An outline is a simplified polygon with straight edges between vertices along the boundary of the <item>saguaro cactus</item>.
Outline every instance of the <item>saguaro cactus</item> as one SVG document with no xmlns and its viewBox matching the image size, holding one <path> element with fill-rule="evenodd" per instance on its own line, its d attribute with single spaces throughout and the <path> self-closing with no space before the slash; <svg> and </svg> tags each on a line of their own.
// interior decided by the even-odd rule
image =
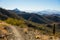
<svg viewBox="0 0 60 40">
<path fill-rule="evenodd" d="M 53 30 L 53 35 L 55 35 L 55 25 L 54 23 Z"/>
</svg>

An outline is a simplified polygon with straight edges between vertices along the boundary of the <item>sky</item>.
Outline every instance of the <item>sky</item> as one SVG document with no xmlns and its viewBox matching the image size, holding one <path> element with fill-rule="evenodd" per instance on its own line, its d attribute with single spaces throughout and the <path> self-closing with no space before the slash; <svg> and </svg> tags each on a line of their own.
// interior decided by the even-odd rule
<svg viewBox="0 0 60 40">
<path fill-rule="evenodd" d="M 60 0 L 0 0 L 0 7 L 7 9 L 11 9 L 12 10 L 16 8 L 20 9 L 18 10 L 27 11 L 35 11 L 48 10 L 56 10 L 60 11 Z"/>
</svg>

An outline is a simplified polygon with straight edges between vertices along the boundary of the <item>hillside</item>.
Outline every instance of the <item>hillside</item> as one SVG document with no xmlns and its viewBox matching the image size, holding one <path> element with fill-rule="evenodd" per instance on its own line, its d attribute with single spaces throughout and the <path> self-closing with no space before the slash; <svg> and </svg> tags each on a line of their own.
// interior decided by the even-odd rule
<svg viewBox="0 0 60 40">
<path fill-rule="evenodd" d="M 9 11 L 5 9 L 1 8 L 0 9 L 0 19 L 5 20 L 3 19 L 12 18 L 21 19 L 21 17 L 17 15 L 17 14 L 12 11 Z"/>
<path fill-rule="evenodd" d="M 48 33 L 48 31 L 46 30 L 48 28 L 44 29 L 43 25 L 40 25 L 40 27 L 41 29 L 38 30 L 37 27 L 35 28 L 33 26 L 29 26 L 29 27 L 27 26 L 26 27 L 20 27 L 20 26 L 13 26 L 14 25 L 8 24 L 2 21 L 0 21 L 0 40 L 16 40 L 17 39 L 17 40 L 50 40 L 51 38 L 52 40 L 59 40 L 59 38 L 60 36 L 59 35 L 56 35 L 54 36 L 51 34 L 51 32 Z M 33 25 L 35 25 L 34 23 Z M 4 36 L 2 36 L 3 34 Z M 56 37 L 56 39 L 54 37 Z M 3 33 L 1 34 L 1 33 Z M 33 28 L 32 27 L 33 27 Z M 43 28 L 43 29 L 42 28 Z M 1 36 L 2 36 L 2 37 Z"/>
<path fill-rule="evenodd" d="M 34 12 L 32 13 L 22 11 L 21 12 L 18 8 L 16 12 L 15 8 L 14 10 L 11 11 L 13 11 L 18 15 L 23 17 L 24 19 L 29 20 L 33 22 L 39 23 L 42 24 L 47 24 L 45 23 L 49 24 L 48 23 L 60 22 L 60 13 L 59 15 L 60 12 L 58 11 L 44 11 L 37 13 L 39 12 L 35 13 Z"/>
<path fill-rule="evenodd" d="M 53 39 L 54 38 L 55 39 L 54 36 L 56 37 L 56 40 L 58 40 L 59 37 L 60 37 L 60 23 L 54 22 L 54 23 L 50 23 L 50 20 L 45 18 L 44 17 L 36 14 L 28 14 L 28 13 L 27 14 L 21 14 L 21 15 L 16 14 L 14 11 L 11 11 L 11 10 L 6 10 L 6 9 L 0 8 L 0 14 L 1 16 L 0 16 L 0 19 L 1 21 L 0 21 L 0 30 L 1 32 L 0 32 L 1 34 L 0 34 L 0 40 L 40 40 L 41 39 L 41 40 L 49 40 L 49 39 Z M 54 24 L 55 24 L 55 27 L 57 27 L 55 28 L 56 31 L 55 31 L 55 35 L 53 33 Z M 1 37 L 1 35 L 4 35 L 4 37 Z M 9 34 L 12 33 L 12 35 Z M 31 20 L 33 20 L 33 22 Z M 36 22 L 37 20 L 38 22 Z M 25 20 L 25 19 L 27 19 Z M 38 23 L 38 22 L 40 22 Z M 8 36 L 6 37 L 6 36 Z M 25 13 L 25 12 L 24 13 Z M 33 16 L 33 17 L 32 16 Z M 25 18 L 24 18 L 25 17 Z M 42 20 L 43 19 L 43 20 Z M 39 20 L 39 21 L 38 20 Z M 42 21 L 42 22 L 41 21 Z M 4 38 L 5 37 L 5 38 Z"/>
<path fill-rule="evenodd" d="M 40 15 L 35 13 L 31 13 L 20 11 L 17 9 L 17 11 L 13 10 L 8 10 L 1 8 L 0 9 L 0 19 L 4 20 L 5 19 L 10 18 L 23 19 L 31 21 L 37 23 L 41 24 L 45 24 L 57 22 L 60 22 L 60 18 L 59 14 L 55 14 L 47 15 L 48 14 L 44 15 Z"/>
</svg>

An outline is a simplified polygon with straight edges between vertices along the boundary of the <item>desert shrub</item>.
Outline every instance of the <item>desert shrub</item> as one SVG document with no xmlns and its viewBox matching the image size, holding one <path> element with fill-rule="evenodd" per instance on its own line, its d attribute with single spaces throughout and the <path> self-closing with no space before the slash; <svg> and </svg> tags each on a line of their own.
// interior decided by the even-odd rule
<svg viewBox="0 0 60 40">
<path fill-rule="evenodd" d="M 13 25 L 20 26 L 25 26 L 21 24 L 24 24 L 24 21 L 23 20 L 19 20 L 11 18 L 9 18 L 6 20 L 4 21 L 6 22 Z"/>
<path fill-rule="evenodd" d="M 46 26 L 50 28 L 52 28 L 52 25 L 48 24 Z"/>
<path fill-rule="evenodd" d="M 41 37 L 38 35 L 35 36 L 36 39 L 40 39 Z"/>
<path fill-rule="evenodd" d="M 60 24 L 57 24 L 57 26 L 60 30 Z"/>
</svg>

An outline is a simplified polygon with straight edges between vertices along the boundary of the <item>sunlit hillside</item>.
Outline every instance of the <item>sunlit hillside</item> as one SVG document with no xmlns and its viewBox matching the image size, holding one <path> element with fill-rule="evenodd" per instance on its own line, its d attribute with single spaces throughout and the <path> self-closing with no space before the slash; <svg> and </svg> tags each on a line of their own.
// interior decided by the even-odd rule
<svg viewBox="0 0 60 40">
<path fill-rule="evenodd" d="M 36 16 L 34 16 L 31 18 L 32 20 L 28 20 L 24 18 L 25 17 L 25 14 L 23 18 L 22 14 L 20 15 L 20 14 L 18 15 L 18 14 L 16 14 L 14 11 L 11 10 L 10 11 L 2 8 L 0 8 L 0 14 L 1 16 L 0 16 L 0 40 L 59 40 L 60 39 L 60 23 L 59 23 L 60 21 L 59 22 L 56 22 L 54 21 L 53 22 L 51 20 L 49 21 L 49 19 L 44 18 L 44 16 L 41 15 L 40 17 L 39 15 L 36 14 L 33 14 L 36 15 Z M 37 18 L 38 20 L 40 20 L 39 23 L 38 22 L 32 21 L 32 20 L 35 20 Z M 44 19 L 44 21 L 42 20 L 42 24 L 40 18 Z M 23 12 L 24 14 L 25 12 Z M 37 15 L 38 17 L 36 17 Z M 44 24 L 43 22 L 45 22 Z M 36 18 L 33 17 L 36 17 Z M 28 13 L 27 13 L 28 14 Z M 48 16 L 49 17 L 49 16 Z M 34 19 L 33 18 L 34 18 Z M 58 18 L 59 19 L 59 18 Z"/>
</svg>

